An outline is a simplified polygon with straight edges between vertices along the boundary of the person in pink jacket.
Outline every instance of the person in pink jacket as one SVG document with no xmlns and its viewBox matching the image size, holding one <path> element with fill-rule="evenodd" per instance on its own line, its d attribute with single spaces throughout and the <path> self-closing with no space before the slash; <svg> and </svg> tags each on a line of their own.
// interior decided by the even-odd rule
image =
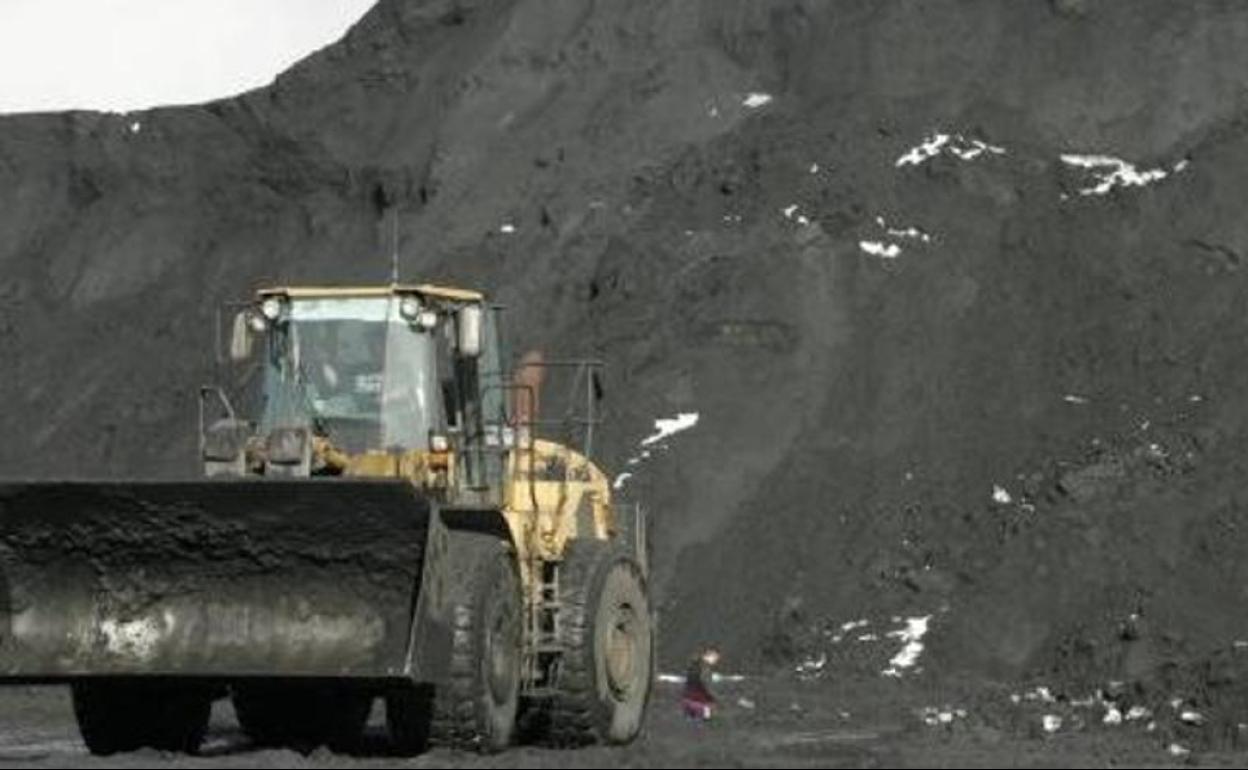
<svg viewBox="0 0 1248 770">
<path fill-rule="evenodd" d="M 686 673 L 681 700 L 682 711 L 688 718 L 699 721 L 709 720 L 712 716 L 716 701 L 708 686 L 708 682 L 712 677 L 712 670 L 719 662 L 719 652 L 711 647 L 691 659 Z"/>
</svg>

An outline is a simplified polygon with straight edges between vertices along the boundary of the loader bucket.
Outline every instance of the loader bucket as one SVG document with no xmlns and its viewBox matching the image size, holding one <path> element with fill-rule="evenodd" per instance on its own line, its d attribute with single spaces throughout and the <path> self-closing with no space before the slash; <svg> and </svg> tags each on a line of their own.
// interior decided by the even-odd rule
<svg viewBox="0 0 1248 770">
<path fill-rule="evenodd" d="M 187 676 L 229 680 L 252 677 L 416 678 L 409 650 L 436 609 L 418 600 L 426 569 L 426 543 L 437 543 L 441 525 L 430 503 L 405 481 L 331 480 L 232 480 L 173 483 L 0 483 L 0 680 L 63 681 L 96 676 Z"/>
</svg>

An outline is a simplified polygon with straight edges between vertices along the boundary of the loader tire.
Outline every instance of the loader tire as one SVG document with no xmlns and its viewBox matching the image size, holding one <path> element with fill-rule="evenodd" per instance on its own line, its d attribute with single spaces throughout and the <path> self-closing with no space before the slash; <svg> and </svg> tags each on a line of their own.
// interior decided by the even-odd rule
<svg viewBox="0 0 1248 770">
<path fill-rule="evenodd" d="M 146 748 L 164 751 L 194 754 L 199 750 L 207 730 L 213 697 L 211 691 L 191 686 L 183 687 L 137 682 L 95 681 L 76 683 L 71 687 L 74 710 L 83 742 L 92 754 L 104 756 Z"/>
<path fill-rule="evenodd" d="M 558 692 L 549 707 L 549 738 L 555 745 L 571 747 L 593 744 L 626 744 L 639 734 L 653 679 L 653 627 L 646 582 L 638 563 L 622 549 L 601 541 L 577 540 L 570 543 L 560 570 L 560 595 L 563 602 L 559 629 L 564 650 L 557 679 Z"/>
<path fill-rule="evenodd" d="M 447 586 L 448 613 L 452 632 L 451 662 L 447 678 L 435 686 L 408 687 L 388 694 L 386 704 L 388 726 L 396 750 L 406 754 L 418 753 L 431 746 L 494 753 L 506 748 L 514 741 L 520 689 L 523 621 L 523 605 L 520 580 L 514 554 L 506 543 L 491 535 L 452 531 L 449 558 L 453 568 Z"/>
<path fill-rule="evenodd" d="M 351 752 L 359 747 L 372 705 L 373 696 L 366 692 L 320 684 L 264 683 L 238 686 L 234 689 L 232 699 L 239 724 L 255 746 L 291 748 L 306 753 L 324 745 L 336 753 Z"/>
</svg>

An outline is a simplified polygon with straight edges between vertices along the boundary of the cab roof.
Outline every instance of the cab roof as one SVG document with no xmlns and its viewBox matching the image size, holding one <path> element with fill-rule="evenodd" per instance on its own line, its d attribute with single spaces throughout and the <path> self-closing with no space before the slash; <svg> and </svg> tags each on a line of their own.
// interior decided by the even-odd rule
<svg viewBox="0 0 1248 770">
<path fill-rule="evenodd" d="M 482 302 L 486 299 L 480 291 L 427 284 L 390 284 L 377 286 L 302 286 L 276 287 L 260 289 L 257 293 L 260 298 L 271 296 L 285 296 L 291 299 L 312 299 L 362 297 L 381 297 L 414 294 L 438 299 L 463 302 Z"/>
</svg>

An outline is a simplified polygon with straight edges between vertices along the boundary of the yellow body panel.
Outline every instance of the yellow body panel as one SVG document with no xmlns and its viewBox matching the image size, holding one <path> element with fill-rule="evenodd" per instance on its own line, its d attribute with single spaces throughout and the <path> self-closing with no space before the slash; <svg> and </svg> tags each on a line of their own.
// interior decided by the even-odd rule
<svg viewBox="0 0 1248 770">
<path fill-rule="evenodd" d="M 615 528 L 611 507 L 610 485 L 605 475 L 583 455 L 565 446 L 538 438 L 529 448 L 518 449 L 511 454 L 511 468 L 505 483 L 507 488 L 504 513 L 518 542 L 524 542 L 534 557 L 553 562 L 561 559 L 568 540 L 582 537 L 607 539 Z"/>
<path fill-rule="evenodd" d="M 561 560 L 568 541 L 575 538 L 608 539 L 615 531 L 609 480 L 600 469 L 582 454 L 554 442 L 539 439 L 532 442 L 532 448 L 517 448 L 510 453 L 504 485 L 504 503 L 501 509 L 522 562 Z M 448 491 L 455 489 L 454 454 L 423 451 L 392 453 L 378 450 L 352 455 L 336 449 L 327 439 L 316 437 L 313 447 L 317 463 L 345 476 L 376 478 L 404 478 L 422 489 Z"/>
</svg>

